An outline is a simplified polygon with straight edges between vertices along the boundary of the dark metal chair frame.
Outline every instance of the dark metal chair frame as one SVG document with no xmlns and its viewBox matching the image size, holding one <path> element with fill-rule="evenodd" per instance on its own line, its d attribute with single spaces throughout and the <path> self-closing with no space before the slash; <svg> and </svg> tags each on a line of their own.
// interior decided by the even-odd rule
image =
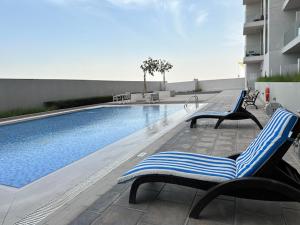
<svg viewBox="0 0 300 225">
<path fill-rule="evenodd" d="M 186 120 L 186 122 L 187 122 L 191 121 L 190 126 L 190 128 L 195 128 L 197 123 L 197 119 L 207 118 L 214 119 L 218 119 L 218 120 L 214 128 L 217 129 L 224 120 L 239 120 L 250 119 L 254 121 L 258 126 L 261 130 L 263 128 L 262 126 L 256 117 L 244 108 L 243 109 L 243 104 L 245 99 L 246 91 L 244 91 L 243 98 L 241 102 L 240 100 L 238 107 L 236 111 L 228 111 L 230 112 L 226 115 L 208 115 L 210 114 L 204 115 L 206 114 L 201 115 L 197 115 Z"/>
<path fill-rule="evenodd" d="M 249 106 L 255 106 L 256 109 L 258 109 L 257 105 L 255 104 L 259 94 L 261 93 L 258 91 L 256 91 L 252 96 L 250 95 L 246 96 L 244 101 L 244 105 L 245 109 Z"/>
<path fill-rule="evenodd" d="M 297 123 L 293 129 L 291 138 L 287 139 L 271 157 L 250 177 L 244 177 L 218 183 L 219 182 L 204 181 L 168 175 L 146 175 L 136 178 L 131 187 L 129 199 L 129 203 L 134 204 L 136 203 L 136 197 L 139 186 L 145 183 L 160 182 L 181 185 L 208 191 L 206 193 L 193 208 L 189 216 L 193 218 L 198 219 L 202 210 L 213 200 L 220 195 L 224 195 L 247 199 L 273 201 L 277 201 L 300 202 L 300 175 L 297 170 L 282 159 L 285 154 L 293 143 L 300 131 L 300 123 L 299 118 Z M 235 160 L 239 155 L 239 154 L 227 157 Z"/>
</svg>

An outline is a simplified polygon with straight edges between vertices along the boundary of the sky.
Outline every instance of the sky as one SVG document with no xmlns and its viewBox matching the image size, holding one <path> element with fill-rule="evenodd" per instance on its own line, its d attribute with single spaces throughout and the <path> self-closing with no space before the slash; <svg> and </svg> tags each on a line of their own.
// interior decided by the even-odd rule
<svg viewBox="0 0 300 225">
<path fill-rule="evenodd" d="M 149 56 L 156 59 L 164 59 L 170 62 L 174 67 L 166 76 L 167 82 L 186 81 L 196 78 L 201 80 L 237 77 L 240 73 L 238 63 L 242 58 L 243 54 L 244 38 L 242 32 L 244 10 L 241 1 L 237 0 L 0 0 L 0 78 L 80 79 L 111 80 L 143 80 L 143 74 L 139 64 Z M 162 80 L 162 76 L 158 72 L 154 77 L 148 76 L 148 80 Z"/>
</svg>

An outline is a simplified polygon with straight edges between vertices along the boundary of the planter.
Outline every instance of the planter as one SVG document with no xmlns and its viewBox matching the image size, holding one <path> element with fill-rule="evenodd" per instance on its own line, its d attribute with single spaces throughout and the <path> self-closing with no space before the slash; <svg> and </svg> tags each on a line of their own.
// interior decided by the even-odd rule
<svg viewBox="0 0 300 225">
<path fill-rule="evenodd" d="M 159 97 L 161 99 L 170 97 L 171 95 L 170 91 L 158 91 Z"/>
<path fill-rule="evenodd" d="M 143 98 L 143 94 L 141 93 L 134 93 L 136 94 L 131 94 L 131 101 L 134 102 L 143 101 L 146 99 Z"/>
<path fill-rule="evenodd" d="M 294 112 L 299 112 L 300 110 L 300 82 L 256 82 L 255 85 L 255 89 L 260 91 L 260 97 L 259 95 L 260 100 L 264 101 L 265 103 L 265 88 L 268 86 L 270 89 L 270 101 L 274 103 L 274 99 L 283 106 L 288 109 Z"/>
</svg>

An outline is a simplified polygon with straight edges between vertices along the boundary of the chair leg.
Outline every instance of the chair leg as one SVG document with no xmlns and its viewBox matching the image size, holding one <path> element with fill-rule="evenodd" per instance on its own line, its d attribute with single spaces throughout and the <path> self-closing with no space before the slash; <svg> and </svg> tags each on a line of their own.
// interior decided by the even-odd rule
<svg viewBox="0 0 300 225">
<path fill-rule="evenodd" d="M 136 198 L 138 189 L 140 186 L 141 185 L 145 183 L 162 182 L 164 182 L 166 178 L 162 177 L 158 177 L 150 175 L 151 176 L 142 176 L 135 179 L 131 186 L 129 198 L 129 203 L 132 204 L 136 204 Z"/>
<path fill-rule="evenodd" d="M 141 178 L 137 178 L 132 184 L 130 191 L 129 202 L 131 204 L 136 204 L 136 197 L 138 189 L 141 184 L 145 183 L 145 181 Z"/>
<path fill-rule="evenodd" d="M 224 120 L 223 116 L 222 118 L 219 118 L 214 128 L 214 129 L 218 129 L 218 128 L 220 125 Z"/>
<path fill-rule="evenodd" d="M 259 121 L 258 121 L 256 117 L 251 114 L 248 116 L 250 116 L 250 120 L 251 118 L 258 126 L 262 131 L 263 127 Z"/>
<path fill-rule="evenodd" d="M 273 192 L 273 194 L 282 196 L 281 202 L 284 198 L 284 200 L 291 201 L 300 202 L 300 191 L 295 188 L 283 183 L 274 180 L 270 180 L 265 178 L 242 178 L 237 180 L 233 180 L 226 183 L 222 183 L 208 190 L 208 191 L 199 201 L 194 207 L 190 213 L 189 217 L 199 219 L 200 214 L 205 207 L 213 200 L 220 195 L 225 194 L 229 194 L 230 196 L 234 196 L 241 197 L 240 194 L 236 195 L 238 190 L 244 190 L 247 194 L 247 190 L 251 190 L 255 189 L 260 190 L 264 190 L 268 192 Z M 250 195 L 246 195 L 245 199 L 249 199 Z M 267 200 L 275 201 L 274 200 L 268 199 Z M 254 197 L 255 200 L 255 196 Z"/>
<path fill-rule="evenodd" d="M 190 128 L 196 128 L 197 120 L 196 119 L 192 119 L 190 124 Z"/>
<path fill-rule="evenodd" d="M 199 201 L 193 208 L 189 215 L 189 217 L 196 219 L 199 219 L 200 215 L 200 214 L 205 207 L 212 201 L 222 193 L 222 188 L 213 188 L 207 192 Z"/>
</svg>

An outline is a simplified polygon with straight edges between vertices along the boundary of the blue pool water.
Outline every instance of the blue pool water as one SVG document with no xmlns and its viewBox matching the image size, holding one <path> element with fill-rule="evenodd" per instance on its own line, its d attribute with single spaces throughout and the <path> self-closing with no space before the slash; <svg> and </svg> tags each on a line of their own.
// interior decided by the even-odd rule
<svg viewBox="0 0 300 225">
<path fill-rule="evenodd" d="M 133 106 L 105 107 L 40 119 L 8 125 L 0 126 L 0 184 L 20 188 L 40 178 L 88 155 L 139 130 L 148 126 L 159 120 L 164 118 L 173 113 L 183 109 L 182 105 L 151 105 L 147 106 Z"/>
</svg>

